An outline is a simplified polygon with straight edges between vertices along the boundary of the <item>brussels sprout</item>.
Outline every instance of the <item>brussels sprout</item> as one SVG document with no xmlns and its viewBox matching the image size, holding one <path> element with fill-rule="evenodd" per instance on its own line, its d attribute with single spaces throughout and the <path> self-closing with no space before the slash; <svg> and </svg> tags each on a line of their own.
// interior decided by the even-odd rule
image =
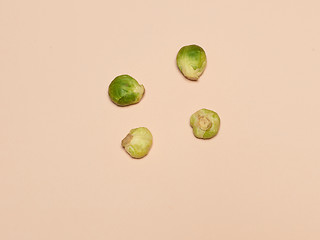
<svg viewBox="0 0 320 240">
<path fill-rule="evenodd" d="M 141 158 L 147 155 L 152 145 L 153 139 L 151 132 L 146 128 L 144 127 L 141 127 L 130 130 L 129 134 L 122 140 L 122 147 L 124 147 L 126 151 L 131 157 L 136 158 Z"/>
<path fill-rule="evenodd" d="M 194 45 L 188 45 L 190 46 L 185 46 L 180 49 L 177 55 L 176 59 L 177 65 L 179 69 L 186 78 L 190 80 L 198 80 L 198 79 L 204 71 L 206 66 L 207 61 L 206 59 L 206 55 L 204 51 L 200 46 Z"/>
<path fill-rule="evenodd" d="M 119 76 L 118 76 L 113 80 L 109 86 L 108 93 L 112 101 L 116 104 L 120 106 L 125 106 L 137 103 L 140 101 L 143 95 L 145 90 L 143 85 L 140 85 L 135 79 L 128 75 L 121 75 Z"/>
<path fill-rule="evenodd" d="M 218 133 L 220 125 L 220 119 L 217 113 L 213 111 L 206 109 L 202 109 L 192 114 L 192 115 L 190 119 L 190 124 L 193 129 L 193 133 L 195 137 L 204 139 L 208 139 L 214 137 Z"/>
</svg>

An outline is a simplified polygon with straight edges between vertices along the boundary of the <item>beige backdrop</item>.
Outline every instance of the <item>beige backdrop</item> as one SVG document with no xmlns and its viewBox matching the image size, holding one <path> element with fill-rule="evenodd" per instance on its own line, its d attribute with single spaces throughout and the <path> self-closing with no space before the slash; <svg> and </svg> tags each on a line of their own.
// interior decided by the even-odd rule
<svg viewBox="0 0 320 240">
<path fill-rule="evenodd" d="M 0 240 L 129 240 L 316 240 L 320 239 L 320 163 L 319 146 L 320 14 L 319 0 L 293 0 L 165 1 L 149 1 L 61 0 L 57 1 L 29 0 L 0 0 L 0 235 Z M 114 77 L 125 73 L 130 74 L 146 87 L 146 94 L 139 104 L 124 108 L 116 107 L 107 96 L 107 87 Z M 175 58 L 180 46 L 197 43 L 205 49 L 208 59 L 207 69 L 198 82 L 185 80 L 175 66 Z M 208 141 L 202 141 L 193 137 L 188 121 L 191 114 L 204 106 L 219 113 L 222 123 L 218 136 Z M 121 148 L 120 143 L 130 129 L 140 126 L 147 126 L 154 134 L 154 144 L 148 156 L 139 161 L 131 159 Z"/>
</svg>

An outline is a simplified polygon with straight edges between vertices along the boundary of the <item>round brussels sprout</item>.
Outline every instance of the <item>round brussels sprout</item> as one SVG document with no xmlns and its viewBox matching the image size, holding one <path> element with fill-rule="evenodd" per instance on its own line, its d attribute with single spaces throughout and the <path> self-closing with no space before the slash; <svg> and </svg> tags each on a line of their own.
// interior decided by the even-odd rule
<svg viewBox="0 0 320 240">
<path fill-rule="evenodd" d="M 147 128 L 143 127 L 141 127 L 130 130 L 129 134 L 122 140 L 122 146 L 131 157 L 136 158 L 141 158 L 147 155 L 152 146 L 153 138 L 151 133 Z"/>
<path fill-rule="evenodd" d="M 198 80 L 198 79 L 204 71 L 207 63 L 205 51 L 199 46 L 195 45 L 189 45 L 181 48 L 178 53 L 176 59 L 177 65 L 179 69 L 186 78 L 190 80 Z"/>
<path fill-rule="evenodd" d="M 208 139 L 214 137 L 218 133 L 220 125 L 220 119 L 217 113 L 213 111 L 206 109 L 202 109 L 192 114 L 192 115 L 190 119 L 190 124 L 193 129 L 193 133 L 195 137 L 203 139 Z"/>
<path fill-rule="evenodd" d="M 120 106 L 125 106 L 137 103 L 140 101 L 143 95 L 145 90 L 143 85 L 140 85 L 135 79 L 128 75 L 121 75 L 119 76 L 118 76 L 111 82 L 109 86 L 108 93 L 112 101 L 116 104 Z"/>
</svg>

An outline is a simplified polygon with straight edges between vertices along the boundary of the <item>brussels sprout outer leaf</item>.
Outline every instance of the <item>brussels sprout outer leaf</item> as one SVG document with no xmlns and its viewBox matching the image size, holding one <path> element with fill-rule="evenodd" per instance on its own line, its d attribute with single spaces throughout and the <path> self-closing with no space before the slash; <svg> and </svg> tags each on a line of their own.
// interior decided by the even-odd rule
<svg viewBox="0 0 320 240">
<path fill-rule="evenodd" d="M 143 95 L 145 90 L 143 85 L 140 85 L 135 79 L 128 75 L 122 75 L 118 76 L 113 80 L 109 86 L 108 93 L 110 97 L 111 100 L 116 104 L 120 106 L 125 106 L 137 103 L 140 101 Z"/>
<path fill-rule="evenodd" d="M 139 128 L 132 129 L 129 133 L 122 141 L 122 147 L 124 147 L 127 152 L 131 157 L 139 159 L 147 155 L 151 148 L 153 142 L 153 138 L 151 133 L 147 128 L 143 127 L 139 127 Z"/>
<path fill-rule="evenodd" d="M 205 52 L 200 46 L 194 45 L 189 45 L 181 48 L 178 53 L 176 59 L 177 65 L 179 69 L 186 78 L 192 80 L 198 80 L 200 76 L 201 76 L 205 69 L 207 61 Z"/>
</svg>

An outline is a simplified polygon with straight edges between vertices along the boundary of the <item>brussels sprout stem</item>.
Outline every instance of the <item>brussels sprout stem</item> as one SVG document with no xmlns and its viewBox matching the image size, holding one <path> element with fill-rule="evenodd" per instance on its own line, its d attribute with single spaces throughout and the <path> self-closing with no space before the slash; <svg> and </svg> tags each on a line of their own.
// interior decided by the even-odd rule
<svg viewBox="0 0 320 240">
<path fill-rule="evenodd" d="M 211 128 L 212 124 L 212 123 L 207 117 L 203 116 L 199 116 L 198 119 L 199 117 L 199 127 L 203 130 L 205 131 Z"/>
<path fill-rule="evenodd" d="M 122 142 L 122 146 L 125 146 L 129 144 L 133 137 L 130 133 L 122 140 L 121 144 Z"/>
</svg>

